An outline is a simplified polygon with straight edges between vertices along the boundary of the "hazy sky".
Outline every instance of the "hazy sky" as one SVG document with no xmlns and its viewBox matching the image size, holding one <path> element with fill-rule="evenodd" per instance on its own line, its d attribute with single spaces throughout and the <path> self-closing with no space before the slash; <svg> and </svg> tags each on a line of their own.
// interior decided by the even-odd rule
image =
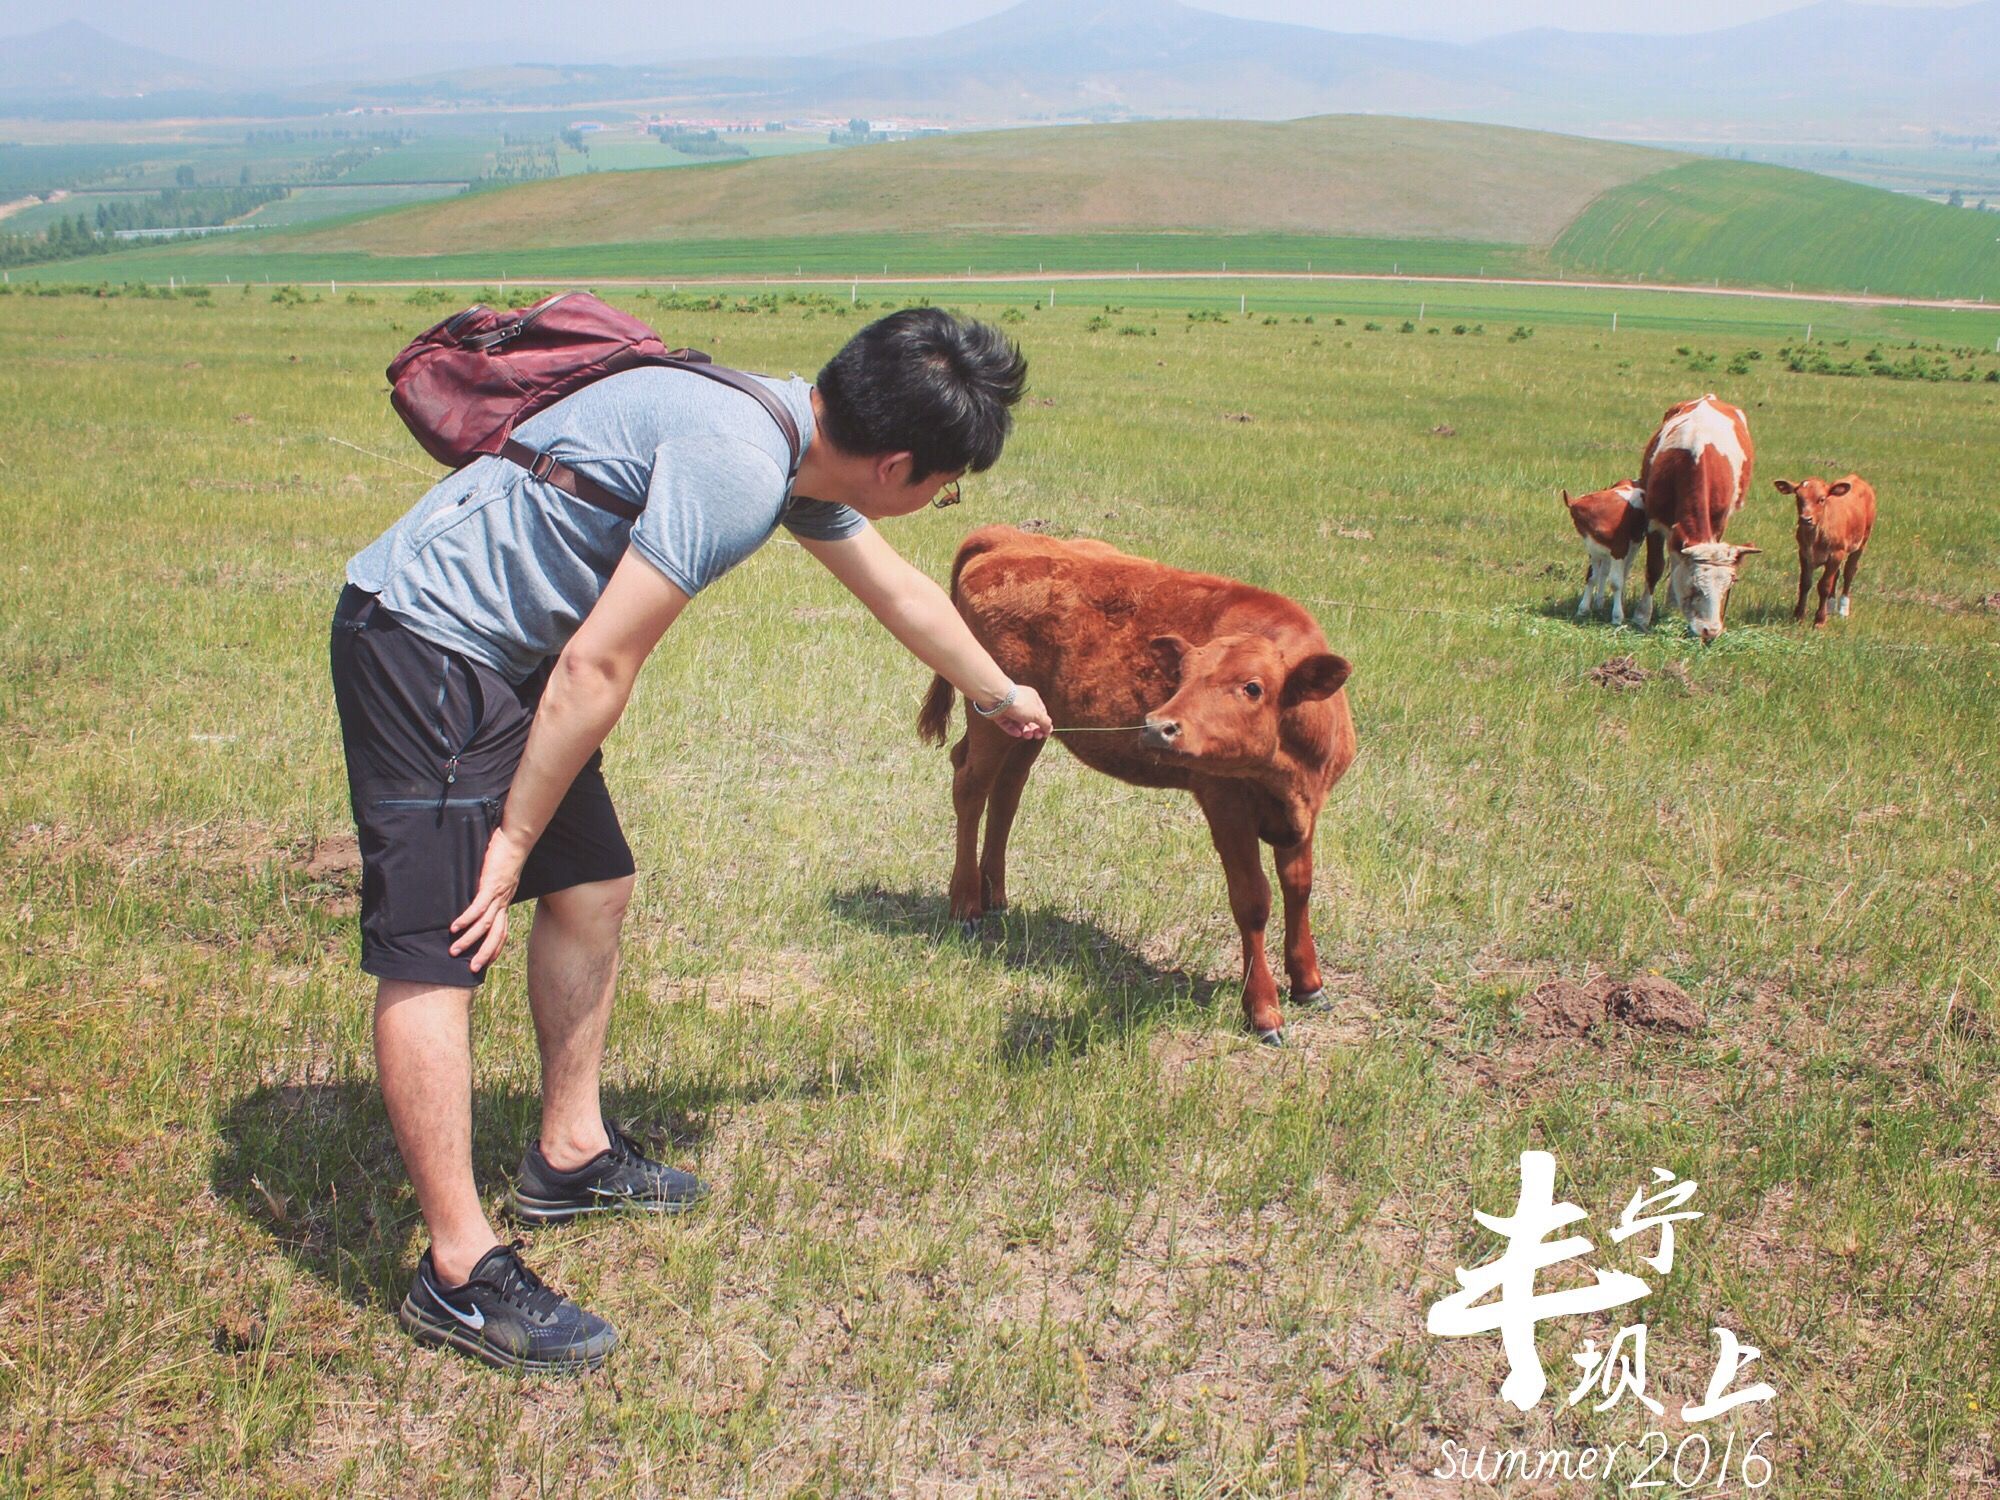
<svg viewBox="0 0 2000 1500">
<path fill-rule="evenodd" d="M 414 69 L 428 68 L 460 46 L 470 62 L 540 44 L 552 60 L 630 59 L 760 49 L 773 37 L 798 39 L 835 30 L 889 37 L 937 31 L 1005 9 L 1011 0 L 708 0 L 573 0 L 562 7 L 543 0 L 346 0 L 346 4 L 304 0 L 0 0 L 0 36 L 31 31 L 77 18 L 121 39 L 204 62 L 283 66 L 329 54 L 407 51 Z M 1652 32 L 1703 30 L 1744 22 L 1797 7 L 1801 0 L 1682 0 L 1671 7 L 1647 0 L 1197 0 L 1202 9 L 1342 30 L 1465 39 L 1533 26 Z M 1924 0 L 1874 0 L 1903 6 Z"/>
</svg>

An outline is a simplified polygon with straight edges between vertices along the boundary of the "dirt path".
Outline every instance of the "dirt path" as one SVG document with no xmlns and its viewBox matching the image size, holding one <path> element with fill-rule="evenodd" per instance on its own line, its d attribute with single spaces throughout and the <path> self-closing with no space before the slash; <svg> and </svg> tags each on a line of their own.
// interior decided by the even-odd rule
<svg viewBox="0 0 2000 1500">
<path fill-rule="evenodd" d="M 17 212 L 36 206 L 44 201 L 57 202 L 67 199 L 70 195 L 69 190 L 54 190 L 46 201 L 33 194 L 4 203 L 0 203 L 0 219 L 4 219 Z"/>
</svg>

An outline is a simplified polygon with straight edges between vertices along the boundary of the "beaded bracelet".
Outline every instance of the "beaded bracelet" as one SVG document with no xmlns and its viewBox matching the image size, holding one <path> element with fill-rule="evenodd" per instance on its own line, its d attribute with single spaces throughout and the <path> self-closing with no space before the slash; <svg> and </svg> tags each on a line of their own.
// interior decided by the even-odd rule
<svg viewBox="0 0 2000 1500">
<path fill-rule="evenodd" d="M 1014 705 L 1018 697 L 1019 685 L 1015 683 L 1010 685 L 1006 694 L 991 708 L 983 708 L 974 700 L 968 700 L 973 710 L 984 718 L 991 718 L 1003 712 Z"/>
</svg>

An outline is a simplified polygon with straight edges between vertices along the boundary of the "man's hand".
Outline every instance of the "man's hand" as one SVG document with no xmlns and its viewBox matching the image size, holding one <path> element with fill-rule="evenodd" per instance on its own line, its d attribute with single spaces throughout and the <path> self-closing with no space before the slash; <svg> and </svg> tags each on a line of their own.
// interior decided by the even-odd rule
<svg viewBox="0 0 2000 1500">
<path fill-rule="evenodd" d="M 1033 688 L 1024 684 L 1017 684 L 1015 701 L 1009 708 L 993 716 L 991 721 L 1012 737 L 1031 740 L 1047 738 L 1053 728 L 1052 720 L 1038 692 Z"/>
<path fill-rule="evenodd" d="M 471 905 L 451 925 L 451 931 L 460 934 L 449 950 L 454 956 L 477 943 L 478 948 L 469 962 L 474 973 L 481 971 L 500 952 L 508 932 L 508 909 L 520 884 L 521 874 L 531 846 L 522 846 L 504 825 L 494 831 L 488 843 L 477 892 Z"/>
</svg>

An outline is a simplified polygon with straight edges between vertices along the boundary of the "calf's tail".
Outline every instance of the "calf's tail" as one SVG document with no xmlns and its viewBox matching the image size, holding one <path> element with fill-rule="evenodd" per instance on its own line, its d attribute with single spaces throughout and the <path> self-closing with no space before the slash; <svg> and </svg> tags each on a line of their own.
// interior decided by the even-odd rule
<svg viewBox="0 0 2000 1500">
<path fill-rule="evenodd" d="M 917 722 L 919 738 L 926 743 L 942 745 L 946 739 L 955 692 L 951 684 L 941 676 L 934 676 L 933 682 L 922 706 Z"/>
</svg>

